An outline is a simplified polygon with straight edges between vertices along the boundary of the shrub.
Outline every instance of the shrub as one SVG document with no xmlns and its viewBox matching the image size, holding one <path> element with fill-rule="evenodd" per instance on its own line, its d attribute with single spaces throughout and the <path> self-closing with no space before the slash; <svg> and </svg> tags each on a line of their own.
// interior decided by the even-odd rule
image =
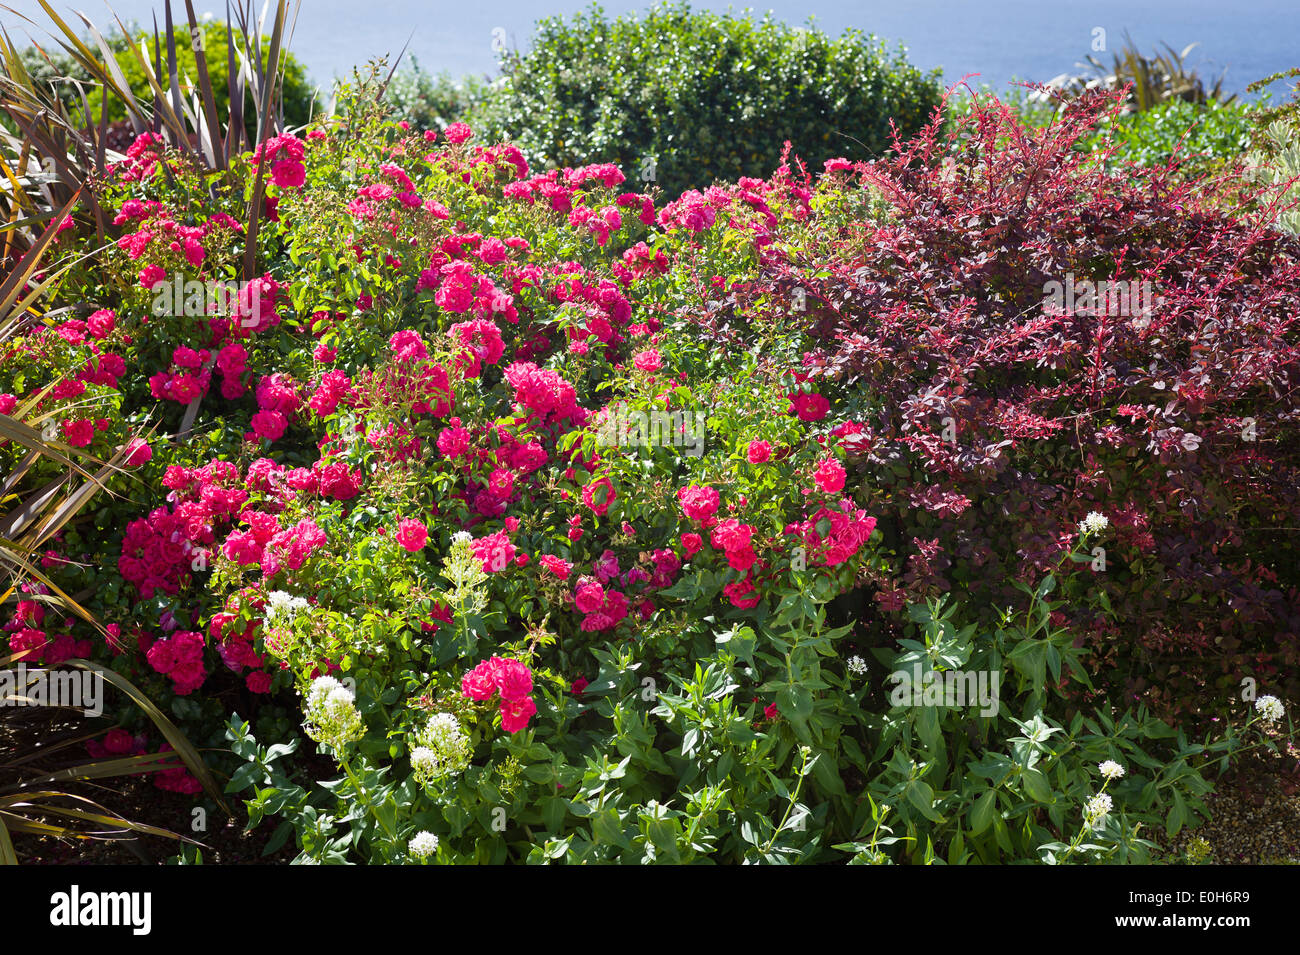
<svg viewBox="0 0 1300 955">
<path fill-rule="evenodd" d="M 999 93 L 988 84 L 980 84 L 978 88 L 973 88 L 966 84 L 959 84 L 950 91 L 944 107 L 944 115 L 949 128 L 959 127 L 962 120 L 976 109 L 976 101 L 998 102 L 1014 111 L 1024 124 L 1039 128 L 1049 125 L 1053 120 L 1057 111 L 1057 103 L 1046 87 L 1033 84 L 1015 85 Z"/>
<path fill-rule="evenodd" d="M 1202 104 L 1215 101 L 1225 104 L 1235 100 L 1235 94 L 1225 94 L 1223 84 L 1226 72 L 1209 84 L 1197 70 L 1188 66 L 1187 57 L 1198 44 L 1190 44 L 1180 52 L 1165 44 L 1165 52 L 1143 55 L 1127 33 L 1123 47 L 1113 54 L 1109 67 L 1094 56 L 1087 56 L 1086 73 L 1078 76 L 1062 75 L 1052 80 L 1050 85 L 1078 93 L 1100 89 L 1113 92 L 1123 92 L 1130 110 L 1144 111 L 1172 101 Z"/>
<path fill-rule="evenodd" d="M 83 91 L 91 89 L 91 76 L 72 57 L 35 46 L 23 48 L 20 54 L 23 65 L 34 82 L 41 85 L 60 101 L 69 113 L 82 110 L 82 103 L 77 83 Z"/>
<path fill-rule="evenodd" d="M 1249 179 L 1257 186 L 1264 186 L 1258 193 L 1264 198 L 1278 203 L 1280 211 L 1279 226 L 1292 234 L 1300 235 L 1300 80 L 1293 85 L 1287 101 L 1274 106 L 1262 106 L 1253 113 L 1255 124 L 1253 148 L 1247 159 Z M 1257 90 L 1279 79 L 1300 77 L 1300 68 L 1268 77 L 1251 86 L 1250 90 Z"/>
<path fill-rule="evenodd" d="M 568 20 L 558 17 L 541 20 L 529 53 L 507 55 L 502 83 L 474 114 L 474 123 L 489 138 L 512 138 L 531 162 L 572 167 L 591 162 L 615 162 L 633 180 L 651 172 L 646 163 L 653 159 L 655 180 L 670 196 L 723 179 L 770 174 L 788 139 L 806 159 L 817 162 L 844 154 L 866 159 L 888 148 L 891 120 L 907 135 L 918 129 L 939 98 L 938 80 L 908 65 L 900 53 L 891 54 L 871 38 L 851 30 L 835 40 L 814 29 L 794 29 L 778 22 L 691 11 L 687 5 L 667 4 L 651 8 L 643 18 L 624 16 L 610 21 L 597 6 Z"/>
<path fill-rule="evenodd" d="M 768 259 L 766 275 L 733 297 L 729 322 L 805 312 L 807 332 L 821 342 L 804 357 L 804 370 L 861 428 L 854 487 L 883 532 L 882 545 L 909 566 L 904 578 L 879 587 L 873 597 L 886 607 L 933 592 L 959 588 L 984 607 L 1001 606 L 1012 580 L 1033 578 L 1075 539 L 1075 525 L 1091 510 L 1110 516 L 1095 579 L 1114 612 L 1071 611 L 1093 651 L 1089 671 L 1108 670 L 1113 698 L 1141 694 L 1165 711 L 1222 705 L 1246 677 L 1294 680 L 1300 625 L 1295 537 L 1285 530 L 1300 513 L 1296 422 L 1290 397 L 1300 370 L 1296 322 L 1298 263 L 1295 239 L 1277 231 L 1277 208 L 1231 217 L 1162 169 L 1136 170 L 1131 181 L 1107 175 L 1104 156 L 1081 155 L 1076 145 L 1106 110 L 1094 94 L 1065 108 L 1062 119 L 1044 130 L 1025 129 L 1006 108 L 981 106 L 945 138 L 934 125 L 893 159 L 859 168 L 860 189 L 888 207 L 875 219 L 843 211 L 855 189 L 826 196 L 821 214 L 802 223 L 806 237 Z M 1064 287 L 1118 282 L 1093 310 Z M 1146 314 L 1139 292 L 1155 300 Z"/>
<path fill-rule="evenodd" d="M 1275 122 L 1280 122 L 1289 126 L 1293 129 L 1300 128 L 1300 67 L 1295 67 L 1262 78 L 1248 85 L 1247 93 L 1265 93 L 1256 111 L 1257 132 L 1261 132 Z M 1276 104 L 1271 103 L 1273 92 L 1265 92 L 1269 86 L 1284 80 L 1292 81 L 1287 92 L 1287 98 Z M 1259 144 L 1264 148 L 1268 149 L 1268 143 Z"/>
</svg>

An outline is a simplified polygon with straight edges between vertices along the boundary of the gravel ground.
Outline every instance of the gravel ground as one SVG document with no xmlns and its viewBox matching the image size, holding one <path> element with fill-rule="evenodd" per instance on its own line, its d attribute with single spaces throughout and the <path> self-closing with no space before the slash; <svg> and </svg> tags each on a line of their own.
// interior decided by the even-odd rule
<svg viewBox="0 0 1300 955">
<path fill-rule="evenodd" d="M 1208 843 L 1209 855 L 1205 863 L 1219 865 L 1300 864 L 1300 749 L 1289 743 L 1280 754 L 1253 753 L 1246 756 L 1227 774 L 1218 781 L 1215 792 L 1205 798 L 1212 818 L 1196 829 L 1179 833 L 1172 843 L 1174 850 L 1185 850 L 1200 838 Z"/>
</svg>

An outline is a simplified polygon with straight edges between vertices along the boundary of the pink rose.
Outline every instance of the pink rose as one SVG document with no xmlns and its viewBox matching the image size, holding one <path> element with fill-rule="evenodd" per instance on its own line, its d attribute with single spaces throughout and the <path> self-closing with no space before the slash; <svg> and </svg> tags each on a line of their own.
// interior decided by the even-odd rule
<svg viewBox="0 0 1300 955">
<path fill-rule="evenodd" d="M 585 486 L 582 491 L 582 501 L 598 516 L 604 516 L 617 496 L 609 479 L 603 478 Z"/>
<path fill-rule="evenodd" d="M 567 580 L 572 568 L 572 564 L 554 555 L 544 555 L 538 559 L 542 568 L 554 574 L 562 580 Z"/>
<path fill-rule="evenodd" d="M 605 599 L 604 589 L 600 583 L 587 577 L 580 578 L 575 594 L 575 604 L 582 613 L 592 613 L 598 611 L 603 606 Z"/>
<path fill-rule="evenodd" d="M 418 334 L 409 330 L 403 330 L 393 334 L 390 339 L 389 346 L 398 361 L 405 363 L 412 363 L 422 361 L 428 357 L 427 346 Z"/>
<path fill-rule="evenodd" d="M 68 444 L 74 447 L 83 447 L 91 443 L 94 433 L 93 423 L 88 419 L 79 419 L 71 421 L 64 422 L 64 430 Z"/>
<path fill-rule="evenodd" d="M 257 671 L 249 674 L 246 678 L 246 685 L 251 692 L 262 694 L 269 693 L 272 683 L 272 679 L 271 675 L 263 671 Z"/>
<path fill-rule="evenodd" d="M 112 310 L 102 309 L 91 314 L 87 320 L 87 330 L 94 339 L 101 340 L 107 337 L 114 330 L 116 315 Z"/>
<path fill-rule="evenodd" d="M 470 443 L 470 434 L 466 429 L 459 427 L 444 428 L 438 435 L 437 444 L 440 451 L 446 458 L 456 458 L 468 450 Z"/>
<path fill-rule="evenodd" d="M 817 487 L 825 493 L 836 493 L 842 490 L 845 484 L 846 473 L 843 467 L 833 459 L 829 458 L 822 462 L 814 476 Z"/>
<path fill-rule="evenodd" d="M 125 462 L 128 466 L 137 467 L 151 460 L 152 450 L 149 444 L 138 438 L 134 438 L 127 444 Z"/>
<path fill-rule="evenodd" d="M 716 512 L 719 502 L 719 495 L 716 489 L 708 486 L 701 487 L 693 485 L 679 489 L 678 496 L 684 513 L 690 519 L 703 522 L 709 519 Z"/>
<path fill-rule="evenodd" d="M 791 400 L 791 410 L 795 411 L 800 421 L 813 422 L 821 420 L 827 416 L 830 408 L 829 401 L 824 396 L 815 393 L 809 394 L 800 393 Z"/>
<path fill-rule="evenodd" d="M 497 691 L 497 687 L 494 674 L 494 668 L 489 660 L 479 664 L 462 678 L 462 694 L 472 700 L 481 701 L 490 699 Z"/>
<path fill-rule="evenodd" d="M 145 289 L 152 290 L 157 284 L 162 282 L 166 277 L 166 271 L 160 265 L 147 265 L 139 274 L 139 279 L 140 283 Z"/>
<path fill-rule="evenodd" d="M 428 533 L 424 524 L 420 520 L 407 519 L 400 521 L 395 537 L 398 543 L 408 551 L 414 553 L 423 549 L 427 543 Z"/>
<path fill-rule="evenodd" d="M 514 561 L 516 554 L 516 548 L 509 539 L 507 532 L 503 530 L 474 541 L 473 548 L 475 555 L 482 561 L 484 572 L 499 572 L 505 569 Z"/>
<path fill-rule="evenodd" d="M 271 410 L 263 410 L 256 413 L 253 417 L 251 423 L 252 430 L 258 436 L 269 441 L 274 441 L 282 437 L 287 428 L 287 422 L 282 412 Z"/>
<path fill-rule="evenodd" d="M 305 168 L 303 164 L 293 159 L 286 159 L 273 163 L 271 173 L 271 182 L 281 188 L 297 188 L 305 184 Z"/>
<path fill-rule="evenodd" d="M 510 734 L 525 729 L 530 719 L 537 711 L 536 705 L 530 696 L 515 700 L 503 700 L 500 707 L 503 729 Z"/>
<path fill-rule="evenodd" d="M 496 684 L 504 701 L 516 701 L 531 694 L 533 687 L 533 677 L 528 667 L 520 661 L 512 659 L 505 659 L 496 671 Z"/>
<path fill-rule="evenodd" d="M 464 123 L 459 122 L 449 125 L 444 131 L 444 137 L 449 143 L 456 144 L 461 144 L 469 140 L 474 134 L 472 128 Z"/>
<path fill-rule="evenodd" d="M 692 557 L 701 549 L 703 542 L 701 535 L 694 533 L 683 533 L 680 538 L 683 549 L 687 557 Z"/>
</svg>

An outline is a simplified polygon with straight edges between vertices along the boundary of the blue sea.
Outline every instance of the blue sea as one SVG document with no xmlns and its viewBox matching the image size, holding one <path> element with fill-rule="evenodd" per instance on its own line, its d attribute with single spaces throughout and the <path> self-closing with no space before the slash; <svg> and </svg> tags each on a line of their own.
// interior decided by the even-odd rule
<svg viewBox="0 0 1300 955">
<path fill-rule="evenodd" d="M 1197 42 L 1188 60 L 1213 77 L 1226 70 L 1225 87 L 1239 93 L 1255 78 L 1300 65 L 1300 0 L 884 0 L 802 0 L 746 8 L 723 3 L 694 2 L 695 9 L 766 12 L 795 26 L 811 23 L 833 35 L 851 26 L 907 48 L 910 61 L 923 68 L 941 68 L 946 80 L 953 83 L 969 73 L 1000 90 L 1015 80 L 1044 81 L 1070 70 L 1091 51 L 1102 30 L 1108 52 L 1119 48 L 1127 31 L 1145 53 L 1165 44 L 1178 50 Z M 526 50 L 538 16 L 572 14 L 590 5 L 576 0 L 504 0 L 475 4 L 412 0 L 303 0 L 290 46 L 323 88 L 374 56 L 396 56 L 403 45 L 425 70 L 495 75 L 494 43 Z M 113 0 L 111 7 L 122 19 L 148 26 L 162 9 L 162 0 Z M 101 28 L 114 22 L 104 0 L 82 0 L 76 6 Z M 0 22 L 20 42 L 31 30 L 14 14 L 0 11 Z M 35 0 L 0 0 L 44 24 L 46 17 Z M 648 3 L 608 0 L 602 5 L 609 15 L 645 10 Z M 224 17 L 225 3 L 195 0 L 196 13 Z M 76 22 L 67 0 L 52 0 L 61 17 Z M 174 17 L 183 18 L 184 0 L 173 0 Z"/>
</svg>

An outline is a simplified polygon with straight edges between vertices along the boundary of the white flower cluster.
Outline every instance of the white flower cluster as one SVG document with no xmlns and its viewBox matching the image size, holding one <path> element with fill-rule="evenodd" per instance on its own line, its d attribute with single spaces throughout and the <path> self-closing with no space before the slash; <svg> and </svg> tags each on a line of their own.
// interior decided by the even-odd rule
<svg viewBox="0 0 1300 955">
<path fill-rule="evenodd" d="M 463 771 L 470 764 L 470 742 L 455 716 L 449 713 L 438 713 L 431 717 L 426 726 L 417 733 L 416 740 L 418 744 L 411 752 L 411 761 L 416 781 L 421 784 Z"/>
<path fill-rule="evenodd" d="M 1102 532 L 1108 527 L 1110 522 L 1105 515 L 1095 511 L 1088 513 L 1084 519 L 1079 523 L 1079 529 L 1082 534 L 1093 534 Z"/>
<path fill-rule="evenodd" d="M 1101 793 L 1092 797 L 1084 807 L 1084 820 L 1092 829 L 1100 829 L 1104 824 L 1113 806 L 1112 798 L 1109 794 Z"/>
<path fill-rule="evenodd" d="M 868 668 L 865 660 L 861 656 L 855 655 L 848 658 L 846 665 L 849 672 L 856 676 L 860 676 L 866 673 Z"/>
<path fill-rule="evenodd" d="M 408 847 L 411 854 L 422 860 L 436 853 L 439 843 L 438 837 L 433 833 L 426 831 L 420 831 L 410 841 Z"/>
<path fill-rule="evenodd" d="M 1099 770 L 1102 775 L 1108 779 L 1117 779 L 1121 777 L 1125 774 L 1125 770 L 1123 766 L 1117 762 L 1112 760 L 1108 760 L 1099 764 Z"/>
<path fill-rule="evenodd" d="M 268 622 L 277 617 L 283 616 L 289 618 L 290 622 L 299 612 L 307 609 L 309 605 L 308 601 L 301 597 L 295 597 L 283 591 L 276 590 L 267 595 L 265 609 L 265 614 Z"/>
<path fill-rule="evenodd" d="M 488 580 L 488 574 L 484 569 L 483 560 L 474 554 L 472 535 L 462 531 L 453 535 L 450 550 L 444 559 L 442 575 L 454 585 L 449 595 L 451 606 L 459 619 L 482 611 L 487 607 L 487 591 L 482 585 Z"/>
<path fill-rule="evenodd" d="M 306 722 L 305 726 L 308 736 L 318 742 L 328 746 L 337 753 L 350 743 L 360 739 L 365 734 L 365 725 L 355 705 L 354 694 L 336 679 L 329 676 L 322 676 L 314 680 L 308 692 L 305 710 Z"/>
<path fill-rule="evenodd" d="M 1255 703 L 1255 708 L 1261 715 L 1264 721 L 1270 723 L 1275 723 L 1285 715 L 1285 708 L 1278 698 L 1270 695 L 1266 695 L 1258 698 Z"/>
<path fill-rule="evenodd" d="M 434 777 L 439 774 L 439 758 L 437 753 L 429 747 L 419 746 L 410 751 L 410 759 L 417 779 L 422 780 Z"/>
</svg>

